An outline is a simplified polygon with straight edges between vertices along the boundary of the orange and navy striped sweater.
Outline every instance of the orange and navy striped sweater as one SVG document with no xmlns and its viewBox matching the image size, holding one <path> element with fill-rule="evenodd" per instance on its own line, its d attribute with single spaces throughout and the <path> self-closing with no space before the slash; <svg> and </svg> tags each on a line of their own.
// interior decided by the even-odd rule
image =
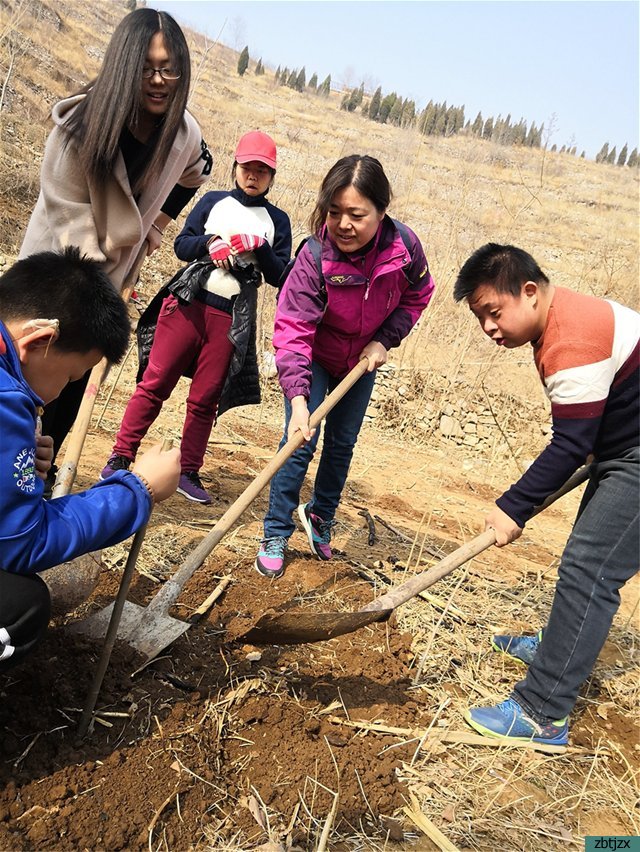
<svg viewBox="0 0 640 852">
<path fill-rule="evenodd" d="M 639 364 L 640 314 L 615 302 L 578 293 L 556 286 L 543 334 L 533 345 L 535 362 L 551 405 L 553 439 L 520 479 L 496 501 L 498 506 L 521 527 L 530 518 L 534 509 L 556 490 L 593 454 L 597 460 L 611 459 L 640 444 Z"/>
</svg>

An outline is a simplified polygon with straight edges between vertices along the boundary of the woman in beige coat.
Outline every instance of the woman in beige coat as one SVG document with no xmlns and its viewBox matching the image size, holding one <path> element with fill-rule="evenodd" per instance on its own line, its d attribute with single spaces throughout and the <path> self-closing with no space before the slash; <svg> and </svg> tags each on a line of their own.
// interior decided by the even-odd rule
<svg viewBox="0 0 640 852">
<path fill-rule="evenodd" d="M 185 110 L 190 80 L 190 57 L 184 34 L 170 14 L 141 7 L 125 17 L 114 31 L 96 80 L 76 95 L 57 103 L 52 112 L 54 127 L 47 141 L 41 171 L 41 190 L 20 250 L 21 258 L 38 251 L 59 249 L 72 244 L 101 264 L 119 290 L 145 240 L 149 255 L 160 246 L 164 229 L 178 215 L 211 173 L 212 160 L 195 119 Z M 88 377 L 70 384 L 59 398 L 44 410 L 43 433 L 54 437 L 54 457 L 75 419 Z"/>
</svg>

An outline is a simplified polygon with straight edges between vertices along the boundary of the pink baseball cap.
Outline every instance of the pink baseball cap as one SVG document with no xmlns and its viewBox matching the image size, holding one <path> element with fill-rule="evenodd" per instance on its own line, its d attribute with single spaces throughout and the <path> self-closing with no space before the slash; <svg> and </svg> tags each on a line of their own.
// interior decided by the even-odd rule
<svg viewBox="0 0 640 852">
<path fill-rule="evenodd" d="M 252 131 L 243 135 L 240 139 L 237 146 L 235 154 L 235 160 L 239 163 L 247 163 L 253 161 L 258 161 L 263 163 L 273 169 L 276 169 L 276 146 L 274 140 L 268 135 L 260 131 Z"/>
</svg>

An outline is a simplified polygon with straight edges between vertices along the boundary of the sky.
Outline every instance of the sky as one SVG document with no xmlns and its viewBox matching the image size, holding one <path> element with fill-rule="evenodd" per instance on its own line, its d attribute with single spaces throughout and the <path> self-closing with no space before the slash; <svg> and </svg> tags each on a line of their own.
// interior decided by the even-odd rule
<svg viewBox="0 0 640 852">
<path fill-rule="evenodd" d="M 170 12 L 179 22 L 239 50 L 248 45 L 251 58 L 273 67 L 306 68 L 307 81 L 315 71 L 320 82 L 330 73 L 334 84 L 381 86 L 383 95 L 392 91 L 423 108 L 430 101 L 465 107 L 465 119 L 474 120 L 479 110 L 485 119 L 499 114 L 546 126 L 548 145 L 574 147 L 592 159 L 606 141 L 619 152 L 626 142 L 630 151 L 639 144 L 639 44 L 640 4 L 635 0 L 572 0 L 477 0 L 309 0 L 196 0 L 148 0 L 148 6 Z"/>
</svg>

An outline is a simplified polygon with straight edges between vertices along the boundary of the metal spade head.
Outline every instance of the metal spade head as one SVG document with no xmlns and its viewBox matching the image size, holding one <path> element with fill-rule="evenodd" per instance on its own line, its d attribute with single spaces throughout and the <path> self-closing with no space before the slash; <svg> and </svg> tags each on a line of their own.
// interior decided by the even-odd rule
<svg viewBox="0 0 640 852">
<path fill-rule="evenodd" d="M 258 645 L 267 644 L 281 645 L 290 644 L 302 644 L 328 640 L 355 631 L 375 622 L 386 621 L 394 610 L 391 609 L 377 611 L 337 612 L 314 613 L 305 611 L 274 612 L 265 614 L 256 624 L 240 637 L 245 642 Z"/>
<path fill-rule="evenodd" d="M 152 659 L 190 628 L 191 624 L 130 602 L 125 601 L 118 627 L 117 639 L 126 642 L 148 660 Z M 70 630 L 98 639 L 105 638 L 113 609 L 113 603 L 88 617 L 69 626 Z"/>
<path fill-rule="evenodd" d="M 64 615 L 71 612 L 87 600 L 98 585 L 101 567 L 101 552 L 89 553 L 44 571 L 40 575 L 45 582 L 50 592 L 52 616 Z"/>
</svg>

